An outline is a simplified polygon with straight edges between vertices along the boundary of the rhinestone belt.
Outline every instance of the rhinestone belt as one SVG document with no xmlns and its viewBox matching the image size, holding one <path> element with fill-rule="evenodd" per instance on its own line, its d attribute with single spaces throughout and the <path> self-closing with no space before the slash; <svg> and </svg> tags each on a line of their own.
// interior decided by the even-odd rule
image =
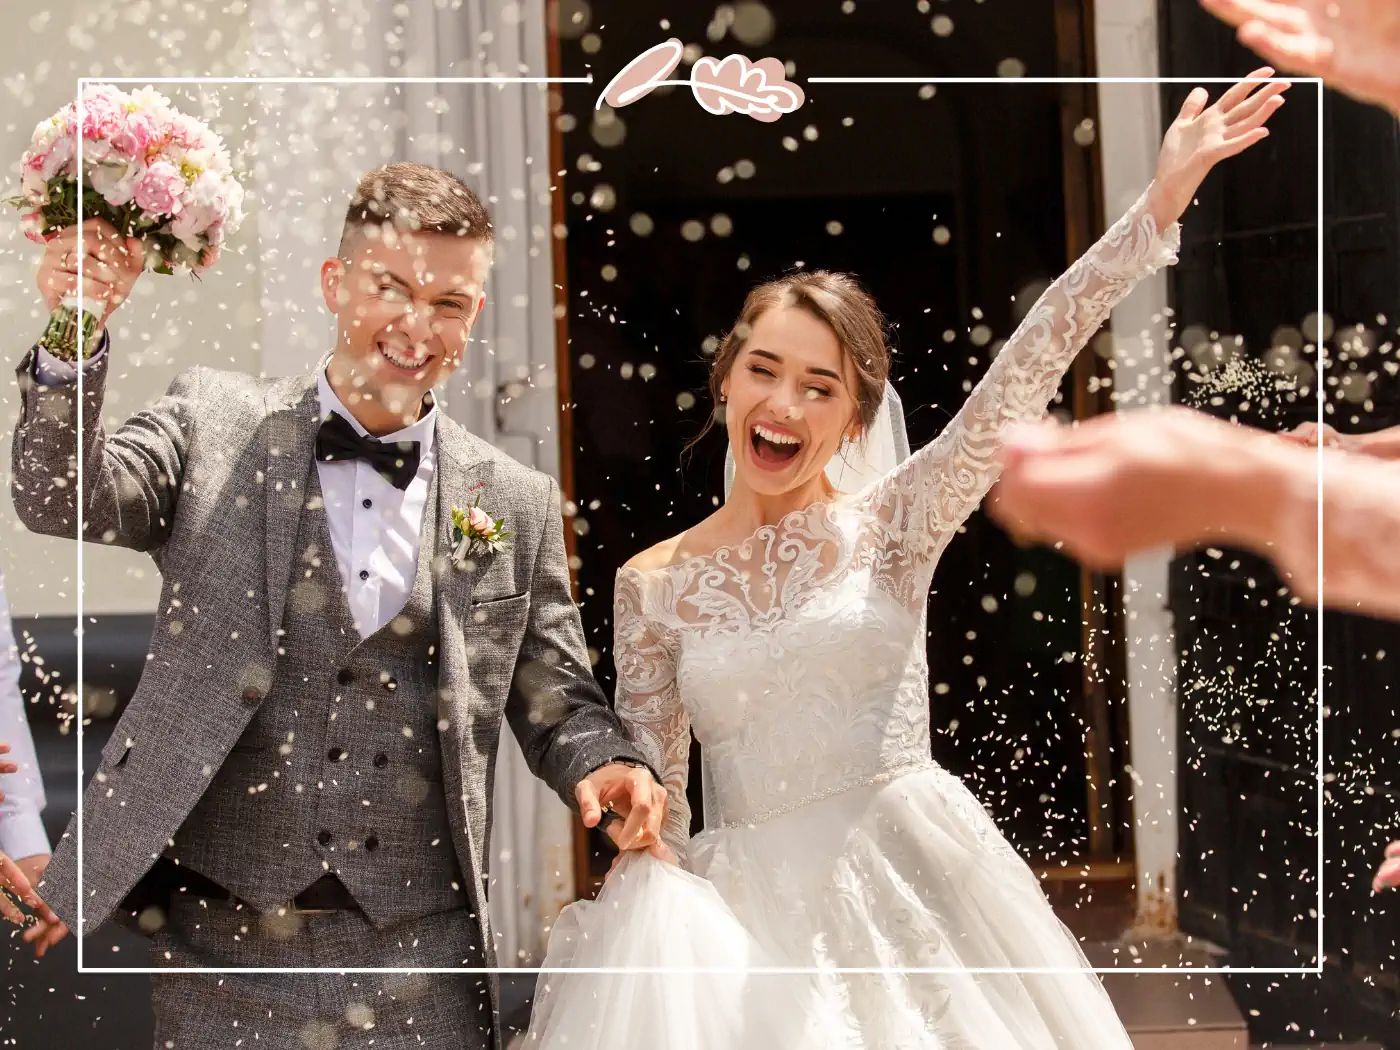
<svg viewBox="0 0 1400 1050">
<path fill-rule="evenodd" d="M 938 767 L 931 761 L 909 765 L 863 777 L 848 783 L 844 783 L 784 805 L 768 809 L 745 819 L 725 822 L 713 826 L 715 830 L 726 830 L 756 826 L 808 806 L 859 788 L 879 785 L 910 774 L 932 770 Z"/>
</svg>

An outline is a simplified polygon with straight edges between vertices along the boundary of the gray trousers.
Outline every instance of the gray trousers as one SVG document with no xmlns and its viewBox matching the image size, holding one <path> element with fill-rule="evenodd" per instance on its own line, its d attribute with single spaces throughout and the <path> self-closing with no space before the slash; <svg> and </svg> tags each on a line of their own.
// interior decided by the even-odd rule
<svg viewBox="0 0 1400 1050">
<path fill-rule="evenodd" d="M 316 967 L 325 971 L 311 974 L 153 974 L 152 979 L 156 1050 L 487 1050 L 491 1047 L 491 1011 L 486 974 L 336 974 L 334 967 L 442 967 L 477 965 L 477 927 L 465 909 L 435 914 L 377 931 L 359 911 L 266 918 L 247 907 L 177 893 L 166 926 L 154 936 L 152 966 L 232 969 L 259 967 Z"/>
</svg>

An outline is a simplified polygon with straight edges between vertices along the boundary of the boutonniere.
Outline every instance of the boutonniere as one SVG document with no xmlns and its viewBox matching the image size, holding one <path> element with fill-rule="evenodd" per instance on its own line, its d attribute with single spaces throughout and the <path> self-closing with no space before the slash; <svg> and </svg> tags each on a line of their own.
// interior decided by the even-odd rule
<svg viewBox="0 0 1400 1050">
<path fill-rule="evenodd" d="M 452 561 L 460 568 L 468 558 L 508 551 L 514 534 L 505 530 L 503 518 L 494 518 L 480 507 L 482 485 L 478 483 L 471 491 L 478 493 L 475 500 L 466 511 L 456 506 L 452 507 L 453 537 Z"/>
</svg>

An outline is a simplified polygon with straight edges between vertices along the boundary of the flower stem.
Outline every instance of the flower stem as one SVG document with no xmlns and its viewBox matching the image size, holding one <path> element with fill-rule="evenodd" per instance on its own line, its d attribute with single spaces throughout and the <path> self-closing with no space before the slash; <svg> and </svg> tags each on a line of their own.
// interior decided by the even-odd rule
<svg viewBox="0 0 1400 1050">
<path fill-rule="evenodd" d="M 98 345 L 98 316 L 85 309 L 79 311 L 77 298 L 65 298 L 53 312 L 38 344 L 54 356 L 70 362 L 77 360 L 81 343 L 81 356 L 84 361 L 92 356 Z"/>
</svg>

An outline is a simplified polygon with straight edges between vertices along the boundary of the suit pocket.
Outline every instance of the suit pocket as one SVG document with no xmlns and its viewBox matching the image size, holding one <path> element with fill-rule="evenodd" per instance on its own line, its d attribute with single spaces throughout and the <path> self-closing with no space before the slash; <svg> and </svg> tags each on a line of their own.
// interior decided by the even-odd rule
<svg viewBox="0 0 1400 1050">
<path fill-rule="evenodd" d="M 112 769 L 119 768 L 125 764 L 135 743 L 134 734 L 123 727 L 119 723 L 103 746 L 101 753 L 105 765 Z"/>
<path fill-rule="evenodd" d="M 528 606 L 529 592 L 522 592 L 517 594 L 473 600 L 470 607 L 474 610 L 480 608 L 490 612 L 500 608 L 509 607 L 511 603 L 522 603 Z"/>
<path fill-rule="evenodd" d="M 507 660 L 513 667 L 527 621 L 532 597 L 527 592 L 498 599 L 488 599 L 470 604 L 465 618 L 464 631 L 474 670 L 481 665 L 483 658 L 493 661 Z"/>
</svg>

